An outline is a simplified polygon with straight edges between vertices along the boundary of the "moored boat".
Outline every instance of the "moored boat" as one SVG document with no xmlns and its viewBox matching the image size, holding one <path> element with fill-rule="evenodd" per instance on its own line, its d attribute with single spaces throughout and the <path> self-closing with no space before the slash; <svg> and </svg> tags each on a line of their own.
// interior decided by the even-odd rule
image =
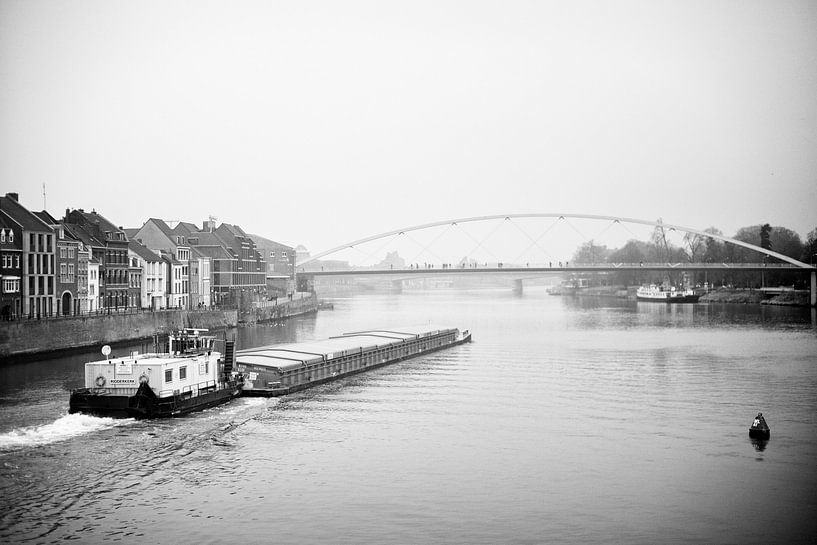
<svg viewBox="0 0 817 545">
<path fill-rule="evenodd" d="M 758 413 L 749 429 L 749 434 L 750 438 L 768 440 L 770 437 L 770 429 L 765 420 L 762 413 Z"/>
<path fill-rule="evenodd" d="M 241 393 L 242 385 L 241 377 L 232 371 L 233 341 L 225 341 L 227 357 L 213 348 L 217 338 L 205 334 L 205 329 L 186 329 L 169 336 L 168 351 L 142 354 L 134 352 L 125 357 L 108 358 L 110 347 L 103 347 L 104 360 L 85 363 L 85 387 L 71 391 L 68 412 L 117 417 L 152 418 L 179 416 L 227 402 Z"/>
<path fill-rule="evenodd" d="M 244 376 L 245 381 L 242 396 L 280 396 L 356 373 L 471 341 L 471 332 L 455 329 L 441 329 L 428 331 L 412 328 L 401 328 L 397 330 L 374 330 L 353 332 L 323 340 L 309 342 L 266 346 L 238 351 L 236 358 L 236 370 Z"/>
<path fill-rule="evenodd" d="M 658 286 L 653 284 L 639 287 L 636 293 L 637 300 L 672 303 L 696 303 L 701 296 L 695 293 L 692 289 L 685 289 L 681 290 L 677 289 L 673 286 Z"/>
</svg>

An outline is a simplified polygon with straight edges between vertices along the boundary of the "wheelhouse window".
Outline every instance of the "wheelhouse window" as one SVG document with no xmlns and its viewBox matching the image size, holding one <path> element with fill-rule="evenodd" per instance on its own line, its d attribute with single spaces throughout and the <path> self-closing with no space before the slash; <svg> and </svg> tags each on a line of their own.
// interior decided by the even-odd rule
<svg viewBox="0 0 817 545">
<path fill-rule="evenodd" d="M 187 377 L 187 368 L 186 366 L 182 366 L 179 370 L 179 376 L 180 380 L 185 380 Z"/>
<path fill-rule="evenodd" d="M 173 373 L 172 369 L 169 369 L 165 370 L 165 383 L 167 383 L 172 382 L 173 378 Z"/>
</svg>

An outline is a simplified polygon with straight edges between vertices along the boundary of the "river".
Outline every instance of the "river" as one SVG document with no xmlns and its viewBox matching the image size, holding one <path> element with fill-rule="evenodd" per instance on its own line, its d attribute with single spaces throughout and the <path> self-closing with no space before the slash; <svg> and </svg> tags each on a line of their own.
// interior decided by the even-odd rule
<svg viewBox="0 0 817 545">
<path fill-rule="evenodd" d="M 116 420 L 66 414 L 69 390 L 82 385 L 82 364 L 98 352 L 0 367 L 0 542 L 7 543 L 313 543 L 522 544 L 545 543 L 813 543 L 817 532 L 817 333 L 813 310 L 754 306 L 678 305 L 554 297 L 533 289 L 519 296 L 509 290 L 427 291 L 350 296 L 334 299 L 334 309 L 280 323 L 234 329 L 240 347 L 317 339 L 353 330 L 418 325 L 459 327 L 473 331 L 474 343 L 416 358 L 278 399 L 243 398 L 184 418 L 160 421 Z M 767 444 L 750 441 L 747 428 L 760 410 L 773 431 Z"/>
</svg>

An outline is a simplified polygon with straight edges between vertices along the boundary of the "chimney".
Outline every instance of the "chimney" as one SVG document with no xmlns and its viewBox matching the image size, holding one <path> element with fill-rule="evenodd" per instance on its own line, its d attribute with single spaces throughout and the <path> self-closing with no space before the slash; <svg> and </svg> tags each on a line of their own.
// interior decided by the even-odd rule
<svg viewBox="0 0 817 545">
<path fill-rule="evenodd" d="M 7 197 L 15 201 L 15 202 L 19 202 L 19 194 L 15 192 L 10 192 L 6 194 L 6 198 Z"/>
</svg>

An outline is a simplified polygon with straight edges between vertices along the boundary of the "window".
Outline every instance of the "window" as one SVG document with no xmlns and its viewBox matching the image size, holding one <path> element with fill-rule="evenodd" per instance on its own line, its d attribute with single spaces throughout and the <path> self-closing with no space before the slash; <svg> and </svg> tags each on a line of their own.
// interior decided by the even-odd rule
<svg viewBox="0 0 817 545">
<path fill-rule="evenodd" d="M 172 373 L 173 375 L 173 373 L 172 369 L 169 369 L 165 370 L 165 383 L 167 383 L 172 382 L 173 378 Z"/>
<path fill-rule="evenodd" d="M 65 259 L 67 256 L 67 249 L 64 247 L 60 247 L 59 250 L 59 256 L 61 259 Z"/>
<path fill-rule="evenodd" d="M 282 251 L 281 253 L 281 257 L 283 258 L 287 258 L 287 253 L 286 251 Z"/>
<path fill-rule="evenodd" d="M 270 251 L 269 256 L 271 258 L 275 258 L 275 251 Z"/>
<path fill-rule="evenodd" d="M 187 368 L 186 366 L 182 366 L 179 370 L 179 376 L 180 380 L 185 380 L 187 376 Z"/>
<path fill-rule="evenodd" d="M 8 240 L 10 243 L 14 241 L 14 232 L 10 230 L 9 231 L 8 236 Z"/>
<path fill-rule="evenodd" d="M 3 293 L 16 293 L 20 291 L 20 279 L 13 279 L 5 278 L 3 281 Z"/>
<path fill-rule="evenodd" d="M 0 229 L 0 242 L 5 242 L 6 240 L 6 230 L 4 229 Z"/>
<path fill-rule="evenodd" d="M 74 258 L 75 256 L 75 248 L 73 247 L 69 247 L 68 250 L 68 257 L 70 258 Z"/>
</svg>

